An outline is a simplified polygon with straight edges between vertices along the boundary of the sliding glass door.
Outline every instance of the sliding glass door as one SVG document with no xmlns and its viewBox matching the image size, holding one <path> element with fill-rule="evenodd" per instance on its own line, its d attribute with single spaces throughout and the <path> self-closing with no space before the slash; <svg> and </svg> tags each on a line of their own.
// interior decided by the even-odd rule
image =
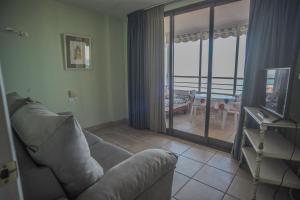
<svg viewBox="0 0 300 200">
<path fill-rule="evenodd" d="M 213 51 L 212 74 L 212 85 L 211 94 L 212 92 L 209 131 L 209 137 L 231 143 L 233 142 L 237 130 L 241 103 L 241 95 L 243 87 L 243 78 L 245 56 L 246 40 L 246 33 L 248 21 L 249 2 L 244 0 L 214 7 L 214 32 Z"/>
<path fill-rule="evenodd" d="M 213 3 L 203 3 L 194 8 L 189 6 L 189 8 L 176 10 L 166 13 L 165 22 L 165 103 L 166 122 L 169 132 L 186 136 L 207 142 L 215 142 L 219 144 L 229 144 L 233 142 L 239 115 L 240 100 L 243 84 L 243 73 L 246 35 L 249 7 L 249 0 L 244 0 L 230 3 L 223 2 L 221 5 Z"/>
<path fill-rule="evenodd" d="M 203 63 L 201 58 L 203 53 L 207 55 L 209 52 L 203 52 L 202 45 L 202 40 L 197 38 L 192 38 L 196 36 L 186 32 L 188 26 L 190 26 L 190 22 L 196 19 L 201 19 L 200 21 L 196 20 L 193 25 L 194 32 L 198 32 L 200 30 L 207 30 L 209 27 L 209 8 L 206 8 L 174 16 L 174 50 L 173 83 L 174 86 L 173 91 L 174 95 L 173 108 L 173 129 L 177 130 L 202 136 L 205 137 L 205 120 L 206 116 L 205 112 L 206 102 L 201 100 L 200 96 L 206 96 L 208 91 L 201 87 L 201 71 L 207 71 L 208 66 L 207 62 Z"/>
</svg>

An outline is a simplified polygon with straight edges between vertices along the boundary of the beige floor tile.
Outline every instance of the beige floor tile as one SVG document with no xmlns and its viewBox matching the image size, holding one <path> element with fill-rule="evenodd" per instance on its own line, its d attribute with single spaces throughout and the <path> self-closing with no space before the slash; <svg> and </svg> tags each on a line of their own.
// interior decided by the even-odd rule
<svg viewBox="0 0 300 200">
<path fill-rule="evenodd" d="M 124 134 L 116 132 L 117 133 L 111 134 L 107 134 L 102 137 L 105 140 L 109 138 L 114 140 L 112 142 L 125 148 L 129 148 L 133 146 L 141 146 L 139 145 L 143 142 L 142 141 Z M 146 147 L 150 146 L 146 144 L 145 144 Z"/>
<path fill-rule="evenodd" d="M 238 168 L 238 163 L 237 161 L 233 159 L 218 153 L 216 153 L 213 157 L 213 158 L 209 160 L 208 164 L 217 168 L 233 174 L 236 173 L 236 172 Z"/>
<path fill-rule="evenodd" d="M 207 165 L 203 166 L 200 171 L 199 170 L 193 178 L 208 185 L 218 189 L 224 192 L 227 190 L 231 183 L 234 176 L 234 175 L 231 174 Z"/>
<path fill-rule="evenodd" d="M 100 136 L 104 141 L 109 142 L 122 147 L 124 148 L 120 142 L 119 141 L 119 140 L 115 135 L 111 134 L 105 134 Z"/>
<path fill-rule="evenodd" d="M 232 158 L 232 156 L 230 152 L 226 152 L 219 150 L 217 150 L 217 154 L 219 154 L 225 156 L 229 158 Z"/>
<path fill-rule="evenodd" d="M 227 193 L 242 200 L 247 200 L 251 198 L 251 194 L 253 187 L 252 181 L 249 181 L 251 180 L 236 176 L 233 181 L 228 190 Z"/>
<path fill-rule="evenodd" d="M 223 199 L 224 200 L 238 200 L 238 199 L 234 197 L 227 194 L 226 194 Z"/>
<path fill-rule="evenodd" d="M 178 200 L 221 200 L 224 194 L 221 192 L 213 188 L 194 180 L 190 180 L 175 196 Z"/>
<path fill-rule="evenodd" d="M 168 137 L 170 140 L 179 142 L 187 145 L 192 146 L 196 144 L 190 141 L 179 138 L 172 136 L 168 136 Z"/>
<path fill-rule="evenodd" d="M 250 171 L 247 165 L 242 165 L 242 167 L 240 168 L 238 168 L 236 175 L 240 177 L 246 178 L 247 179 L 252 180 L 252 176 Z"/>
<path fill-rule="evenodd" d="M 177 154 L 181 154 L 190 148 L 190 145 L 185 144 L 175 141 L 170 141 L 170 142 L 164 145 L 163 148 L 168 150 Z"/>
<path fill-rule="evenodd" d="M 194 144 L 193 146 L 194 148 L 198 148 L 204 150 L 211 151 L 209 152 L 216 153 L 217 151 L 217 150 L 211 147 L 204 145 L 198 144 Z"/>
<path fill-rule="evenodd" d="M 175 171 L 173 179 L 172 192 L 172 196 L 176 194 L 189 180 L 191 178 L 188 178 L 188 177 L 176 172 Z"/>
<path fill-rule="evenodd" d="M 260 184 L 258 188 L 257 195 L 257 200 L 273 200 L 273 195 L 276 190 L 277 190 L 277 186 L 265 184 Z M 280 189 L 275 196 L 275 200 L 290 200 L 289 193 L 287 188 L 280 188 Z"/>
<path fill-rule="evenodd" d="M 250 200 L 252 195 L 253 187 L 252 181 L 249 181 L 251 180 L 236 176 L 234 180 L 227 193 L 242 200 Z M 273 196 L 274 192 L 277 188 L 277 186 L 266 184 L 259 184 L 258 189 L 256 195 L 256 199 L 259 200 L 273 200 Z M 288 189 L 286 188 L 281 188 L 278 192 L 275 199 L 278 200 L 289 200 L 290 198 L 289 199 Z"/>
<path fill-rule="evenodd" d="M 182 154 L 184 156 L 188 158 L 190 158 L 197 161 L 204 162 L 204 163 L 211 159 L 215 153 L 213 152 L 194 147 L 191 147 L 191 148 Z"/>
<path fill-rule="evenodd" d="M 129 146 L 124 147 L 126 150 L 134 154 L 148 149 L 156 149 L 159 147 L 154 147 L 148 144 L 149 143 L 140 142 L 140 143 Z"/>
<path fill-rule="evenodd" d="M 177 163 L 176 167 L 176 171 L 181 173 L 187 176 L 192 177 L 203 165 L 203 163 L 197 162 L 188 158 L 187 158 L 180 156 Z"/>
<path fill-rule="evenodd" d="M 140 130 L 128 127 L 119 126 L 118 128 L 120 128 L 115 132 L 118 132 L 123 133 L 123 134 L 128 136 L 133 137 L 140 140 L 144 139 L 148 134 L 144 130 Z"/>
<path fill-rule="evenodd" d="M 148 133 L 143 136 L 142 140 L 154 146 L 157 146 L 162 147 L 170 142 L 171 142 L 171 140 L 161 135 L 155 134 L 150 134 Z"/>
</svg>

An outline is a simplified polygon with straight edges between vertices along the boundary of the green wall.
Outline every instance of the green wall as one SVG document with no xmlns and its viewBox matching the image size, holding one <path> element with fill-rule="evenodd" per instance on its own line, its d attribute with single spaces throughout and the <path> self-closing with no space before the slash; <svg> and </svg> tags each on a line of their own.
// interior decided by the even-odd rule
<svg viewBox="0 0 300 200">
<path fill-rule="evenodd" d="M 119 19 L 112 17 L 97 14 L 97 13 L 51 0 L 1 0 L 0 11 L 0 28 L 8 26 L 20 30 L 29 32 L 29 38 L 17 38 L 14 34 L 0 33 L 0 59 L 5 82 L 6 92 L 16 91 L 23 96 L 29 96 L 40 101 L 46 105 L 52 110 L 57 112 L 68 111 L 72 111 L 79 120 L 83 127 L 87 127 L 111 121 L 127 118 L 127 101 L 125 53 L 124 19 Z M 90 36 L 92 39 L 92 70 L 88 71 L 65 71 L 64 66 L 62 33 L 69 33 Z M 67 93 L 69 89 L 73 91 L 79 96 L 77 102 L 69 102 Z"/>
</svg>

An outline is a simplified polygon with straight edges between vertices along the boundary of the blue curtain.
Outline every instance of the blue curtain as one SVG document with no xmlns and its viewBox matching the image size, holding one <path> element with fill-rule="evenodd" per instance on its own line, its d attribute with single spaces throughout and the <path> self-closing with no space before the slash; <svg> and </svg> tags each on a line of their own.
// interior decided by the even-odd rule
<svg viewBox="0 0 300 200">
<path fill-rule="evenodd" d="M 128 16 L 128 63 L 129 83 L 128 87 L 129 91 L 129 118 L 130 126 L 141 129 L 149 129 L 158 132 L 165 132 L 166 128 L 165 123 L 164 100 L 164 10 L 163 6 L 158 6 L 145 11 L 138 11 L 133 13 Z"/>
<path fill-rule="evenodd" d="M 148 128 L 146 111 L 145 88 L 146 90 L 145 81 L 145 55 L 144 51 L 145 41 L 145 18 L 144 11 L 137 11 L 128 15 L 128 89 L 129 111 L 129 122 L 130 126 L 135 128 L 142 129 Z"/>
<path fill-rule="evenodd" d="M 249 27 L 247 36 L 245 69 L 244 74 L 245 79 L 242 100 L 242 106 L 259 106 L 263 99 L 265 87 L 264 69 L 270 67 L 292 67 L 295 72 L 297 56 L 299 52 L 300 42 L 300 0 L 251 0 L 250 6 Z M 236 136 L 233 148 L 233 157 L 237 159 L 239 158 L 243 124 L 244 111 L 242 109 L 238 132 Z"/>
</svg>

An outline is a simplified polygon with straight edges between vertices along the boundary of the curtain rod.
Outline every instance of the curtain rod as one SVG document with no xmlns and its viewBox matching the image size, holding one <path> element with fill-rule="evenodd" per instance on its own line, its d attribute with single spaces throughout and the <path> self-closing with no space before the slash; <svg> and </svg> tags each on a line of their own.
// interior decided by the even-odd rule
<svg viewBox="0 0 300 200">
<path fill-rule="evenodd" d="M 183 0 L 173 0 L 171 1 L 164 1 L 166 2 L 156 4 L 143 9 L 144 10 L 148 10 L 155 7 L 159 6 L 164 5 L 164 6 L 169 5 L 173 3 L 175 3 Z"/>
</svg>

